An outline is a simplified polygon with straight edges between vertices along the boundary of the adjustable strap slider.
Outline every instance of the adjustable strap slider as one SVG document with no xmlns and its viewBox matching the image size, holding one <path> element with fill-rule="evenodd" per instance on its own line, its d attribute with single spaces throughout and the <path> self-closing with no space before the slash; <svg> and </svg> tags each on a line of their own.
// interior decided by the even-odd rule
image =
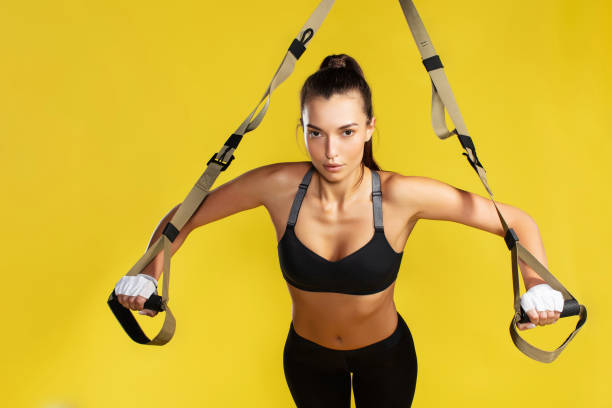
<svg viewBox="0 0 612 408">
<path fill-rule="evenodd" d="M 372 194 L 374 196 L 382 196 L 382 192 L 380 191 L 373 191 Z"/>
<path fill-rule="evenodd" d="M 439 55 L 434 55 L 434 56 L 421 60 L 425 67 L 428 72 L 436 69 L 443 68 L 443 66 L 440 58 Z"/>
<path fill-rule="evenodd" d="M 179 233 L 179 231 L 173 224 L 169 222 L 165 227 L 162 233 L 164 235 L 171 241 L 169 242 L 174 242 L 174 241 Z"/>
<path fill-rule="evenodd" d="M 300 183 L 298 188 L 301 189 L 305 190 L 307 189 L 309 184 L 304 183 Z"/>
<path fill-rule="evenodd" d="M 218 160 L 214 157 L 216 157 L 217 153 L 214 153 L 211 158 L 207 163 L 207 165 L 210 165 L 211 162 L 213 162 L 221 166 L 221 171 L 225 171 L 235 157 L 232 155 L 227 163 L 223 163 L 221 160 Z"/>
<path fill-rule="evenodd" d="M 512 250 L 519 239 L 517 235 L 513 229 L 509 228 L 506 233 L 504 239 L 509 250 Z"/>
</svg>

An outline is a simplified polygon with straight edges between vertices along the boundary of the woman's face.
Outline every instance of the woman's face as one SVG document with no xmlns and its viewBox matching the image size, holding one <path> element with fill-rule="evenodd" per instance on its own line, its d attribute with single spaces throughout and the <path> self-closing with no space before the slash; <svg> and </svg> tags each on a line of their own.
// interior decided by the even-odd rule
<svg viewBox="0 0 612 408">
<path fill-rule="evenodd" d="M 363 155 L 364 144 L 371 139 L 375 123 L 374 117 L 368 126 L 363 107 L 363 101 L 360 93 L 356 89 L 344 94 L 334 94 L 328 99 L 318 96 L 312 97 L 305 103 L 302 115 L 305 143 L 313 164 L 320 174 L 329 179 L 341 179 L 351 172 L 360 167 Z M 325 165 L 340 165 L 335 168 L 329 168 Z"/>
</svg>

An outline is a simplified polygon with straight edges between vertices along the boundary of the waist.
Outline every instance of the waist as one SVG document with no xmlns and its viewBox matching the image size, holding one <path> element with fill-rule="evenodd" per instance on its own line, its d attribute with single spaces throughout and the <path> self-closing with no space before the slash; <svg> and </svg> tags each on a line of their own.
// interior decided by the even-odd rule
<svg viewBox="0 0 612 408">
<path fill-rule="evenodd" d="M 398 313 L 391 298 L 391 302 L 386 302 L 368 313 L 355 308 L 341 308 L 323 304 L 319 309 L 302 309 L 294 307 L 293 316 L 291 327 L 297 335 L 320 346 L 337 350 L 348 350 L 360 348 L 380 341 L 388 337 L 398 328 Z"/>
</svg>

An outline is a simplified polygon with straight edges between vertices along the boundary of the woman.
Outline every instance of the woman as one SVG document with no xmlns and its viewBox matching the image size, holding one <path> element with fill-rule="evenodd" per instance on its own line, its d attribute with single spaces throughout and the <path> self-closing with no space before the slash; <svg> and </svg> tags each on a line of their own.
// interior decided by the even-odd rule
<svg viewBox="0 0 612 408">
<path fill-rule="evenodd" d="M 389 171 L 381 171 L 372 156 L 372 134 L 375 126 L 370 89 L 357 62 L 346 54 L 326 56 L 317 72 L 307 79 L 301 91 L 301 121 L 310 161 L 271 164 L 254 169 L 212 190 L 172 244 L 173 255 L 193 229 L 238 212 L 265 205 L 276 228 L 280 265 L 293 301 L 293 316 L 284 350 L 284 372 L 291 394 L 298 407 L 350 407 L 351 377 L 357 407 L 409 407 L 413 401 L 417 372 L 417 359 L 410 330 L 394 306 L 393 291 L 405 244 L 418 219 L 435 219 L 459 222 L 503 237 L 504 233 L 495 210 L 488 199 L 426 177 L 405 176 Z M 524 264 L 520 264 L 527 291 L 522 300 L 533 325 L 521 324 L 519 329 L 555 323 L 562 309 L 563 297 Z M 116 287 L 119 302 L 126 307 L 154 317 L 155 311 L 143 310 L 144 301 L 155 289 L 154 282 L 160 277 L 163 259 L 159 255 L 139 276 L 128 277 Z M 543 246 L 534 220 L 519 208 L 499 203 L 500 209 L 523 243 L 542 263 L 546 262 Z M 160 223 L 149 244 L 155 242 L 176 210 L 178 205 Z"/>
</svg>

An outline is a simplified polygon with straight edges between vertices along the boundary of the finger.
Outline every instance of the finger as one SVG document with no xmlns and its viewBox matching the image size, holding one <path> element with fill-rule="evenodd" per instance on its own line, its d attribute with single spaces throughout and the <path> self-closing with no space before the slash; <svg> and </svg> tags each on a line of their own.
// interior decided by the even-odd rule
<svg viewBox="0 0 612 408">
<path fill-rule="evenodd" d="M 525 293 L 521 298 L 521 305 L 524 311 L 529 312 L 529 310 L 534 309 L 536 306 L 532 296 L 528 293 Z"/>
<path fill-rule="evenodd" d="M 129 304 L 131 310 L 138 310 L 137 297 L 138 296 L 129 296 L 128 300 L 128 304 Z"/>
<path fill-rule="evenodd" d="M 540 317 L 538 313 L 535 309 L 531 309 L 526 312 L 530 320 L 530 322 L 536 325 L 539 323 L 540 319 Z"/>
<path fill-rule="evenodd" d="M 150 317 L 154 317 L 158 312 L 154 310 L 146 309 L 144 309 L 140 311 L 139 310 L 139 314 L 145 315 Z"/>
<path fill-rule="evenodd" d="M 144 306 L 144 304 L 147 299 L 142 296 L 138 295 L 139 296 L 131 296 L 129 301 L 131 309 L 137 311 L 142 310 Z"/>
<path fill-rule="evenodd" d="M 553 310 L 548 310 L 547 313 L 547 324 L 551 324 L 555 322 L 555 311 Z"/>
<path fill-rule="evenodd" d="M 538 311 L 539 317 L 539 321 L 538 325 L 539 325 L 543 326 L 547 324 L 547 312 L 545 311 L 540 311 L 539 313 Z"/>
<path fill-rule="evenodd" d="M 135 304 L 137 309 L 135 310 L 143 310 L 145 302 L 147 301 L 147 298 L 144 297 L 139 295 L 139 296 L 136 297 Z"/>
<path fill-rule="evenodd" d="M 124 295 L 117 295 L 117 300 L 123 307 L 128 308 L 129 308 L 129 306 L 126 302 L 126 296 Z"/>
<path fill-rule="evenodd" d="M 531 323 L 519 323 L 518 326 L 519 330 L 533 329 L 533 328 L 537 327 L 535 324 Z"/>
</svg>

